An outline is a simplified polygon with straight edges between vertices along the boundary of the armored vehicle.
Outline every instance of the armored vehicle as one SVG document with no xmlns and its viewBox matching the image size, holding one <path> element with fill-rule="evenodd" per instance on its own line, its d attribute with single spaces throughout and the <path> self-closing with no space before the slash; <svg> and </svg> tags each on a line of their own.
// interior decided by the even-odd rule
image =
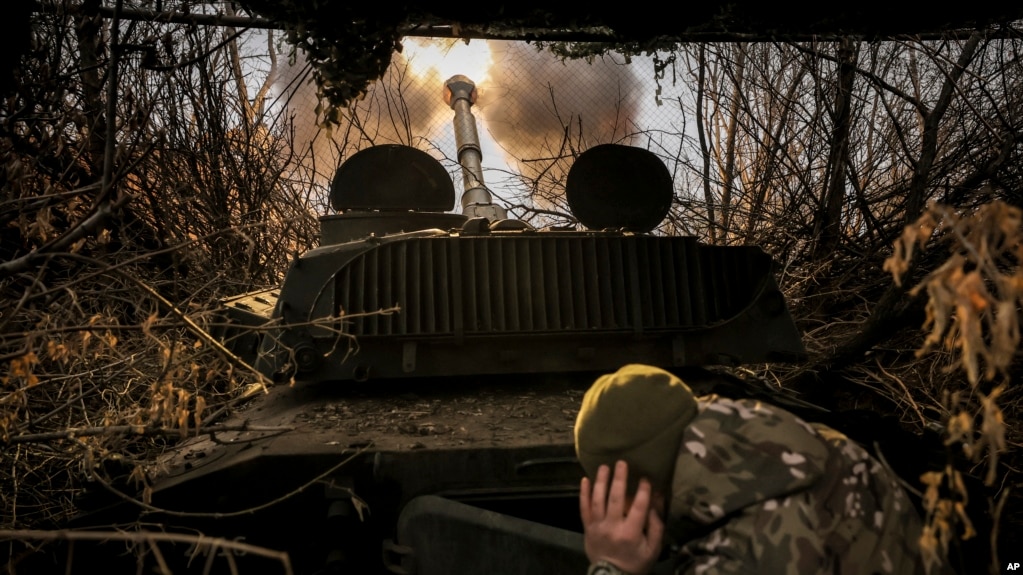
<svg viewBox="0 0 1023 575">
<path fill-rule="evenodd" d="M 454 110 L 463 185 L 460 213 L 451 213 L 456 197 L 451 177 L 435 159 L 414 148 L 386 144 L 361 151 L 339 166 L 330 197 L 339 214 L 322 217 L 322 246 L 296 258 L 281 288 L 243 295 L 224 302 L 235 328 L 224 336 L 238 354 L 279 384 L 233 419 L 237 431 L 192 440 L 165 462 L 169 470 L 153 490 L 152 504 L 177 514 L 151 514 L 148 519 L 218 537 L 287 551 L 297 573 L 585 573 L 577 500 L 581 470 L 574 456 L 572 428 L 580 399 L 594 375 L 637 361 L 684 372 L 698 366 L 792 360 L 804 353 L 800 338 L 772 275 L 772 260 L 757 247 L 708 247 L 691 238 L 651 234 L 665 216 L 674 197 L 671 176 L 661 161 L 647 150 L 615 145 L 596 146 L 580 155 L 568 175 L 566 194 L 579 226 L 572 229 L 539 229 L 509 218 L 484 186 L 472 107 L 476 87 L 460 75 L 445 84 L 445 100 Z M 228 571 L 227 558 L 195 559 L 206 551 L 192 547 L 176 558 L 200 573 L 208 564 Z M 266 572 L 266 559 L 249 555 L 230 562 L 263 562 L 258 572 Z"/>
</svg>

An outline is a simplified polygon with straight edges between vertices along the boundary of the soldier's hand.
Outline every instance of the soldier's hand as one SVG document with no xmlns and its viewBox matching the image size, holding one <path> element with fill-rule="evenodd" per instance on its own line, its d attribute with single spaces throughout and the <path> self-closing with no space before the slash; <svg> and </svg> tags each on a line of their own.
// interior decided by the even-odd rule
<svg viewBox="0 0 1023 575">
<path fill-rule="evenodd" d="M 645 479 L 641 480 L 632 504 L 627 503 L 626 490 L 628 469 L 625 461 L 618 461 L 612 481 L 608 466 L 600 466 L 592 485 L 588 478 L 583 478 L 580 491 L 580 511 L 585 534 L 585 550 L 590 562 L 607 561 L 631 575 L 643 575 L 649 572 L 660 554 L 664 529 L 664 523 L 652 505 L 651 484 Z"/>
</svg>

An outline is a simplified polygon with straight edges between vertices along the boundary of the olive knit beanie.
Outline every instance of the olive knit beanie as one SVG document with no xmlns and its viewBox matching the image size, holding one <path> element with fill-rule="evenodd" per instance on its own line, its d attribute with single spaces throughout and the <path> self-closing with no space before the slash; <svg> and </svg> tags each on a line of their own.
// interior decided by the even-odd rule
<svg viewBox="0 0 1023 575">
<path fill-rule="evenodd" d="M 606 463 L 613 471 L 616 460 L 625 460 L 629 466 L 628 492 L 633 494 L 640 477 L 648 477 L 655 490 L 666 491 L 671 480 L 684 428 L 696 417 L 697 410 L 695 397 L 689 387 L 673 374 L 658 368 L 645 365 L 634 364 L 623 367 L 614 373 L 601 376 L 585 394 L 575 425 L 575 443 L 577 456 L 587 475 L 593 479 L 599 466 Z"/>
</svg>

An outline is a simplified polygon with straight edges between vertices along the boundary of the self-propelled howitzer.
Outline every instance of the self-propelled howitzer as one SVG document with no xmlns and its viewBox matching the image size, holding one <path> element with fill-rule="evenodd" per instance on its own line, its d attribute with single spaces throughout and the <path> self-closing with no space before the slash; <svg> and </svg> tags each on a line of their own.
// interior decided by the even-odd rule
<svg viewBox="0 0 1023 575">
<path fill-rule="evenodd" d="M 296 258 L 281 288 L 243 295 L 224 302 L 235 327 L 224 336 L 235 352 L 270 378 L 287 382 L 236 417 L 260 431 L 238 431 L 192 441 L 166 462 L 170 471 L 154 487 L 153 500 L 159 507 L 217 514 L 201 519 L 164 518 L 165 523 L 287 551 L 299 572 L 488 573 L 585 572 L 576 502 L 580 469 L 573 453 L 572 425 L 582 392 L 595 374 L 638 361 L 680 371 L 696 367 L 791 360 L 804 353 L 800 338 L 773 277 L 771 260 L 760 248 L 707 246 L 692 238 L 654 234 L 674 199 L 671 176 L 659 158 L 645 149 L 603 144 L 579 154 L 565 186 L 570 209 L 581 225 L 568 229 L 539 229 L 508 217 L 484 185 L 472 108 L 476 96 L 472 82 L 458 75 L 445 84 L 445 101 L 454 109 L 458 159 L 464 171 L 460 213 L 453 213 L 456 190 L 445 168 L 425 152 L 399 145 L 376 146 L 356 153 L 340 166 L 332 184 L 331 201 L 338 214 L 322 217 L 321 246 Z"/>
</svg>

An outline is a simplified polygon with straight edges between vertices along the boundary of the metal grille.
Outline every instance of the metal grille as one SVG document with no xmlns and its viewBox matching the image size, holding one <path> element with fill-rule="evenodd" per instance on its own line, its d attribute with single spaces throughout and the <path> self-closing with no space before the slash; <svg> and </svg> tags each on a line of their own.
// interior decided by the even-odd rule
<svg viewBox="0 0 1023 575">
<path fill-rule="evenodd" d="M 722 249 L 699 246 L 693 238 L 598 236 L 581 234 L 558 238 L 513 236 L 423 238 L 384 244 L 356 258 L 336 275 L 336 300 L 342 313 L 362 313 L 398 305 L 400 314 L 349 319 L 345 330 L 357 336 L 450 336 L 525 333 L 578 333 L 674 330 L 707 326 L 732 318 L 753 302 L 768 274 L 769 260 L 759 249 Z"/>
</svg>

